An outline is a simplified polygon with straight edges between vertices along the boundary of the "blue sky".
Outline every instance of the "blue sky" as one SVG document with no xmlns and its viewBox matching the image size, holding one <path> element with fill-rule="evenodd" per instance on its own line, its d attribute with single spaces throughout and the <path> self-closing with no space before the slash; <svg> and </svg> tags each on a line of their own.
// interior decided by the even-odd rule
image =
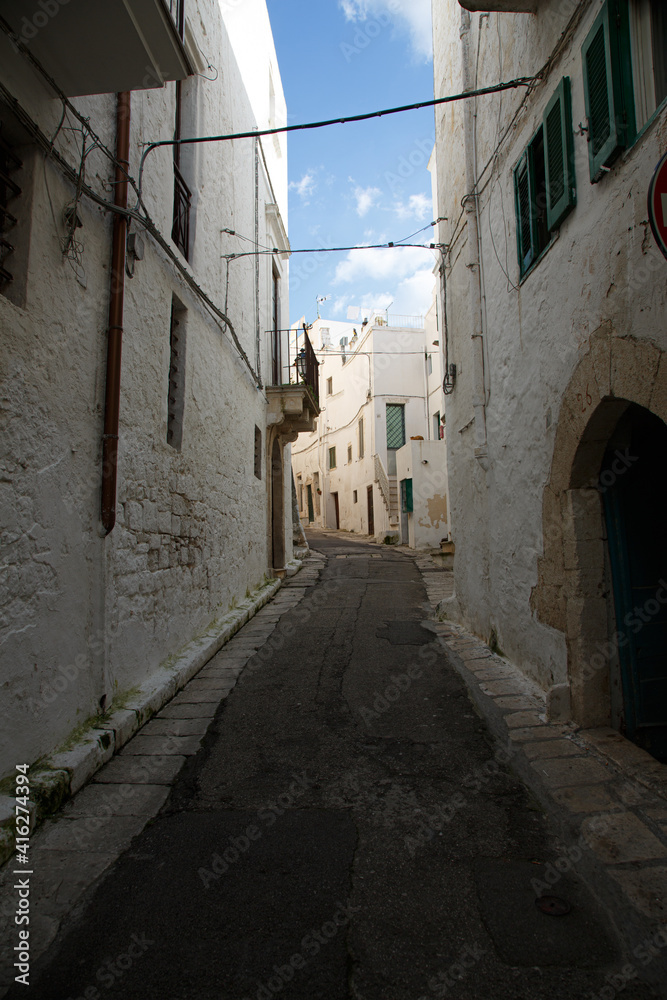
<svg viewBox="0 0 667 1000">
<path fill-rule="evenodd" d="M 288 125 L 362 113 L 431 99 L 433 95 L 430 0 L 267 0 L 288 108 Z M 433 220 L 430 177 L 427 166 L 434 139 L 433 110 L 429 108 L 368 122 L 342 125 L 289 135 L 289 236 L 293 249 L 380 243 L 404 239 Z M 362 311 L 390 306 L 390 313 L 407 315 L 424 314 L 429 307 L 434 257 L 428 250 L 409 249 L 367 250 L 346 254 L 293 255 L 290 262 L 290 314 L 292 323 L 304 315 L 309 323 L 316 318 L 316 297 L 331 296 L 320 308 L 323 318 L 346 320 L 349 306 L 360 306 Z M 429 229 L 409 242 L 429 242 L 434 231 Z"/>
</svg>

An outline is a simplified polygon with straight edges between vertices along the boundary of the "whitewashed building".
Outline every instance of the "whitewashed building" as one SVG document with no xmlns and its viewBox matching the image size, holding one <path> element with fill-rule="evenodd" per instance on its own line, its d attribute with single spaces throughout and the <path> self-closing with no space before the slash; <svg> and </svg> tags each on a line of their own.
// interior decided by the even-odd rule
<svg viewBox="0 0 667 1000">
<path fill-rule="evenodd" d="M 286 111 L 265 0 L 155 0 L 73 0 L 67 3 L 0 3 L 0 305 L 2 432 L 0 451 L 0 688 L 2 695 L 0 778 L 19 761 L 32 763 L 58 746 L 98 713 L 118 704 L 221 615 L 274 573 L 281 574 L 292 557 L 290 442 L 317 412 L 309 392 L 292 387 L 288 408 L 280 386 L 288 380 L 280 331 L 288 314 L 286 137 L 148 147 L 163 140 L 238 133 L 286 122 Z M 271 256 L 239 256 L 259 243 L 280 250 Z"/>
<path fill-rule="evenodd" d="M 654 171 L 667 150 L 667 22 L 663 3 L 652 0 L 450 0 L 433 4 L 436 97 L 528 77 L 531 85 L 436 108 L 436 162 L 440 241 L 445 245 L 448 351 L 457 379 L 446 410 L 456 597 L 441 610 L 497 645 L 548 692 L 550 715 L 590 726 L 612 726 L 663 760 L 667 754 L 667 576 L 667 546 L 663 503 L 667 441 L 667 264 L 652 235 L 647 200 Z"/>
<path fill-rule="evenodd" d="M 320 364 L 319 376 L 321 413 L 315 432 L 301 435 L 292 452 L 293 469 L 302 524 L 361 533 L 381 540 L 389 537 L 418 548 L 438 546 L 448 535 L 441 351 L 435 305 L 426 318 L 393 317 L 381 311 L 370 314 L 359 323 L 343 323 L 318 319 L 308 331 Z"/>
</svg>

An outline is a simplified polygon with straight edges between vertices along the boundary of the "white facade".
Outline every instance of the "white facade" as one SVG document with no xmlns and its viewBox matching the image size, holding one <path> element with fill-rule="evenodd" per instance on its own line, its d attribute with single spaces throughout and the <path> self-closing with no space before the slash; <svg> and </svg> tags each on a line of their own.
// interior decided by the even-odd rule
<svg viewBox="0 0 667 1000">
<path fill-rule="evenodd" d="M 633 67 L 634 97 L 626 76 L 627 114 L 636 114 L 638 125 L 592 179 L 589 155 L 604 140 L 602 118 L 596 126 L 586 99 L 587 46 L 602 45 L 609 6 L 600 0 L 575 3 L 541 0 L 535 14 L 489 13 L 471 15 L 453 0 L 433 4 L 436 96 L 548 71 L 528 91 L 526 87 L 436 109 L 436 164 L 440 242 L 446 246 L 448 355 L 457 368 L 456 387 L 446 403 L 456 595 L 442 610 L 488 640 L 492 635 L 506 654 L 549 692 L 552 715 L 592 725 L 626 725 L 619 702 L 618 640 L 607 643 L 616 626 L 608 545 L 598 482 L 609 441 L 630 404 L 667 420 L 667 294 L 664 280 L 667 266 L 653 239 L 647 220 L 647 194 L 653 171 L 664 152 L 667 121 L 660 66 L 640 37 L 650 31 L 650 4 L 629 3 L 630 26 L 619 71 Z M 541 148 L 559 87 L 571 93 L 571 122 L 548 137 L 553 160 Z M 540 156 L 557 179 L 559 134 L 565 146 L 572 143 L 571 178 L 563 188 L 539 175 Z M 517 216 L 528 150 L 533 214 Z M 570 202 L 551 228 L 547 215 L 560 196 Z M 519 264 L 518 231 L 537 248 Z M 610 125 L 625 128 L 619 107 Z M 653 53 L 665 52 L 665 39 L 658 38 Z"/>
<path fill-rule="evenodd" d="M 174 202 L 174 151 L 169 145 L 147 154 L 141 194 L 155 229 L 133 220 L 129 228 L 138 250 L 125 267 L 116 525 L 106 536 L 99 520 L 113 216 L 102 206 L 113 202 L 117 101 L 113 93 L 71 99 L 109 152 L 91 148 L 95 141 L 72 112 L 60 122 L 64 106 L 22 54 L 0 35 L 2 135 L 24 166 L 11 165 L 21 191 L 8 205 L 17 219 L 13 253 L 2 261 L 15 278 L 0 287 L 2 430 L 0 681 L 3 692 L 0 778 L 18 761 L 35 762 L 102 709 L 108 710 L 232 605 L 292 558 L 290 450 L 291 428 L 271 417 L 271 382 L 275 293 L 283 315 L 288 315 L 287 254 L 237 259 L 223 258 L 250 246 L 233 233 L 286 250 L 286 143 L 283 136 L 265 155 L 254 139 L 181 147 L 180 169 L 192 192 L 188 261 L 171 240 Z M 277 120 L 285 121 L 284 102 L 264 0 L 236 9 L 232 44 L 217 0 L 186 0 L 184 39 L 193 74 L 181 83 L 181 136 L 189 137 L 252 129 L 257 119 L 238 62 L 249 57 L 241 38 L 252 39 L 253 72 L 272 82 Z M 129 175 L 137 180 L 144 143 L 174 136 L 177 84 L 131 92 Z M 66 168 L 78 170 L 86 137 L 85 188 L 79 198 Z M 62 251 L 70 220 L 79 219 L 67 257 Z M 127 206 L 134 209 L 137 192 L 130 186 Z M 231 327 L 212 312 L 210 304 L 230 319 Z M 18 101 L 18 113 L 8 110 L 9 95 Z M 50 141 L 61 160 L 44 154 Z"/>
<path fill-rule="evenodd" d="M 440 436 L 444 408 L 436 310 L 432 307 L 426 320 L 393 319 L 382 312 L 368 316 L 368 322 L 351 324 L 318 319 L 308 331 L 319 361 L 320 415 L 315 433 L 302 435 L 292 451 L 293 468 L 302 523 L 365 534 L 380 539 L 391 536 L 422 548 L 447 536 L 446 497 L 445 443 Z M 401 513 L 401 480 L 411 477 L 399 474 L 398 461 L 404 450 L 422 443 L 429 446 L 433 463 L 430 478 L 422 475 L 424 467 L 420 465 L 419 488 L 413 483 L 416 531 L 408 532 L 408 518 Z M 426 525 L 430 510 L 435 516 L 434 524 Z"/>
</svg>

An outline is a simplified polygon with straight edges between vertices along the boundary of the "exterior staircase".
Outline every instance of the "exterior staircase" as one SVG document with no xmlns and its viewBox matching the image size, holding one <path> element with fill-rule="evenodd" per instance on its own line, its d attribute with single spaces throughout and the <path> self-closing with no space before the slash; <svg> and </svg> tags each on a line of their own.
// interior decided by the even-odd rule
<svg viewBox="0 0 667 1000">
<path fill-rule="evenodd" d="M 388 475 L 381 457 L 376 453 L 374 457 L 375 463 L 375 479 L 379 487 L 388 515 L 389 524 L 392 529 L 399 527 L 399 501 L 397 477 Z"/>
</svg>

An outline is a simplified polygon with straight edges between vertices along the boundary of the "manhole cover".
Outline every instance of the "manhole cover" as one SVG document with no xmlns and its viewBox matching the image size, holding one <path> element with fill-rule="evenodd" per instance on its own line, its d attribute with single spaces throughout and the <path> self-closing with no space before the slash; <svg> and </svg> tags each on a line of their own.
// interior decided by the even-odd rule
<svg viewBox="0 0 667 1000">
<path fill-rule="evenodd" d="M 562 916 L 568 914 L 571 910 L 570 904 L 564 899 L 554 896 L 542 896 L 536 900 L 536 906 L 544 913 L 553 916 Z"/>
</svg>

